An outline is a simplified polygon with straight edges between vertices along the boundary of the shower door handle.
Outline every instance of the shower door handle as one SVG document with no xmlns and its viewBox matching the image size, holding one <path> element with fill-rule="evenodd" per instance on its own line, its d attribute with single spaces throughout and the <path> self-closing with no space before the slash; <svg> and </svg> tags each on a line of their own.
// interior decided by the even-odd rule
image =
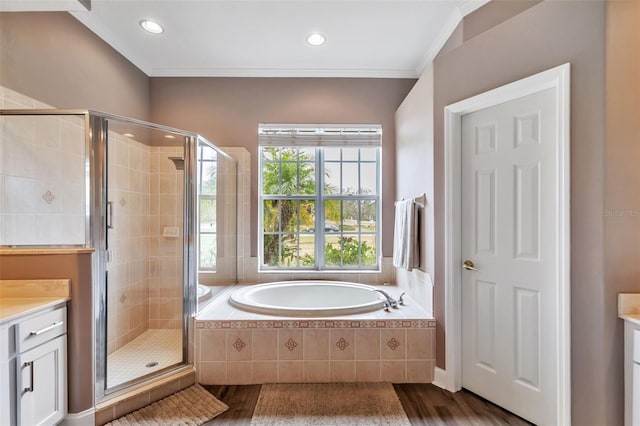
<svg viewBox="0 0 640 426">
<path fill-rule="evenodd" d="M 113 229 L 113 202 L 108 200 L 107 205 L 107 229 Z"/>
</svg>

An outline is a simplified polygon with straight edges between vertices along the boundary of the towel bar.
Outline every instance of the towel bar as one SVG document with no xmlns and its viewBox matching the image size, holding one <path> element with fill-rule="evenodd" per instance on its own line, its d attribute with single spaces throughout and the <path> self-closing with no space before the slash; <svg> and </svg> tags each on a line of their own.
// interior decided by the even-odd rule
<svg viewBox="0 0 640 426">
<path fill-rule="evenodd" d="M 425 207 L 426 203 L 426 194 L 424 193 L 414 198 L 413 197 L 413 202 L 421 207 Z M 396 202 L 393 204 L 397 204 L 397 202 Z M 404 200 L 404 199 L 405 198 L 401 199 Z"/>
</svg>

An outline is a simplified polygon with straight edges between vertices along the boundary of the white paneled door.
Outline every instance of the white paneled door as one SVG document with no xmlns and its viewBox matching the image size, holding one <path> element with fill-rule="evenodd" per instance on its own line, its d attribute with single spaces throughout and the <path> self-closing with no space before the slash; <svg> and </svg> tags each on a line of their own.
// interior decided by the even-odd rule
<svg viewBox="0 0 640 426">
<path fill-rule="evenodd" d="M 462 116 L 462 261 L 462 386 L 537 424 L 555 424 L 558 393 L 556 385 L 558 332 L 557 268 L 558 256 L 557 239 L 558 192 L 558 134 L 556 90 L 549 89 Z"/>
</svg>

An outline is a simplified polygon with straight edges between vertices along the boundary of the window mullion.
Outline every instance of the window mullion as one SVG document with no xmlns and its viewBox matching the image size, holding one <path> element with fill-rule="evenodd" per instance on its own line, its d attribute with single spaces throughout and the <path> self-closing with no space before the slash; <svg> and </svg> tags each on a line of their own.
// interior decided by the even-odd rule
<svg viewBox="0 0 640 426">
<path fill-rule="evenodd" d="M 324 154 L 322 148 L 316 148 L 315 151 L 316 165 L 315 169 L 316 175 L 316 192 L 315 196 L 316 200 L 315 205 L 315 258 L 316 260 L 315 265 L 317 269 L 324 269 L 325 265 L 324 252 L 325 239 L 324 228 L 325 219 L 324 198 Z"/>
<path fill-rule="evenodd" d="M 376 168 L 377 172 L 376 193 L 376 241 L 376 262 L 381 269 L 382 265 L 382 241 L 381 243 L 382 235 L 381 227 L 382 221 L 382 184 L 381 186 L 382 178 L 381 153 L 382 149 L 380 147 L 376 153 Z"/>
</svg>

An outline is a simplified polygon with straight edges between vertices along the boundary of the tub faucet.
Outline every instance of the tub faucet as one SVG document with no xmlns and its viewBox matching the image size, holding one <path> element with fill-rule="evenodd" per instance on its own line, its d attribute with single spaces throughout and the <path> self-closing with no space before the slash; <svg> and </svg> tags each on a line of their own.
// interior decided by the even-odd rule
<svg viewBox="0 0 640 426">
<path fill-rule="evenodd" d="M 387 311 L 389 307 L 398 308 L 398 302 L 394 299 L 386 292 L 384 290 L 378 289 L 374 289 L 372 290 L 381 293 L 386 299 L 384 306 L 384 307 Z"/>
</svg>

